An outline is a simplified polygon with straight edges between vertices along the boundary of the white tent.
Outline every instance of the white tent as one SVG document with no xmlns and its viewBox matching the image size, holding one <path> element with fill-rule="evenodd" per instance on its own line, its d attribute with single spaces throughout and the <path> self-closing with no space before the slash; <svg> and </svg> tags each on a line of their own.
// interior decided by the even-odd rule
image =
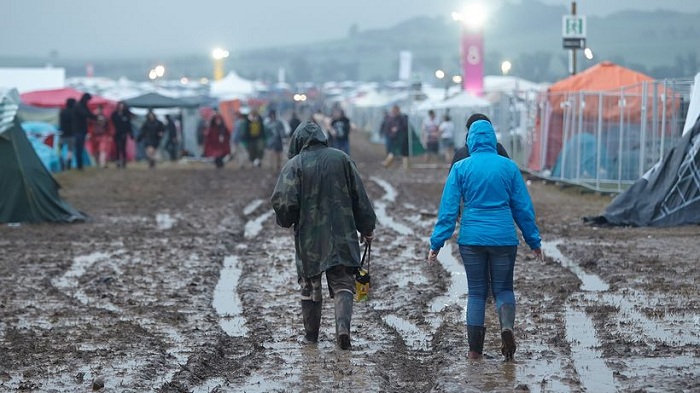
<svg viewBox="0 0 700 393">
<path fill-rule="evenodd" d="M 60 68 L 47 67 L 45 68 L 0 68 L 0 86 L 10 86 L 16 88 L 21 93 L 32 91 L 41 90 L 60 89 L 65 87 L 65 68 Z"/>
<path fill-rule="evenodd" d="M 211 82 L 210 89 L 210 96 L 222 99 L 227 99 L 244 98 L 250 95 L 255 91 L 254 82 L 240 77 L 236 72 L 231 71 L 223 78 L 217 81 Z"/>
<path fill-rule="evenodd" d="M 545 83 L 537 83 L 513 76 L 484 76 L 484 97 L 492 103 L 500 102 L 502 96 L 518 97 L 522 99 L 533 99 L 538 93 L 546 90 L 549 84 Z"/>
<path fill-rule="evenodd" d="M 389 94 L 382 93 L 375 91 L 369 91 L 364 95 L 359 97 L 354 101 L 354 105 L 358 107 L 384 107 L 390 104 L 392 98 Z"/>
<path fill-rule="evenodd" d="M 463 91 L 445 100 L 440 101 L 428 100 L 419 105 L 418 110 L 441 109 L 457 109 L 468 108 L 466 109 L 486 108 L 490 106 L 490 102 L 484 99 L 465 91 Z"/>
</svg>

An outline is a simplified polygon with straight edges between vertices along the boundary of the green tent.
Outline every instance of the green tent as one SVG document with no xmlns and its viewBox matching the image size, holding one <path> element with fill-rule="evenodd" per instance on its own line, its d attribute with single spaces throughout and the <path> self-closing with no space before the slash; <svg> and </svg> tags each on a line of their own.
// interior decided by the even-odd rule
<svg viewBox="0 0 700 393">
<path fill-rule="evenodd" d="M 21 126 L 16 114 L 18 109 L 19 98 L 16 90 L 0 90 L 0 223 L 11 223 L 68 222 L 83 221 L 86 217 L 61 199 L 58 193 L 59 185 L 38 157 Z"/>
</svg>

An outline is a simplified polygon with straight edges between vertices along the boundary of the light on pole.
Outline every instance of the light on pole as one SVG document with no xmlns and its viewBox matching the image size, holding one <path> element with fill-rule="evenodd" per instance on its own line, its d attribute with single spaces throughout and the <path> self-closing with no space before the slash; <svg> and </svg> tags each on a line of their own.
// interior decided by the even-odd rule
<svg viewBox="0 0 700 393">
<path fill-rule="evenodd" d="M 229 51 L 221 48 L 217 48 L 212 51 L 212 57 L 214 61 L 214 79 L 219 80 L 223 78 L 224 74 L 224 61 L 229 55 Z"/>
<path fill-rule="evenodd" d="M 501 65 L 501 70 L 503 75 L 507 75 L 511 69 L 512 67 L 512 65 L 510 61 L 506 60 L 507 61 L 503 61 Z"/>
<path fill-rule="evenodd" d="M 588 46 L 584 51 L 584 55 L 588 60 L 592 60 L 594 56 L 592 51 Z"/>
</svg>

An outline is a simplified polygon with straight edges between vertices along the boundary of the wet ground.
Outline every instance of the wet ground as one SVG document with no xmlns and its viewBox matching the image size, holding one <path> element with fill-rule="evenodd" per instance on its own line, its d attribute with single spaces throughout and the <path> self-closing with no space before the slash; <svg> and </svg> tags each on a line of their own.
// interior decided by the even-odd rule
<svg viewBox="0 0 700 393">
<path fill-rule="evenodd" d="M 502 363 L 493 303 L 487 310 L 487 335 L 484 361 L 468 361 L 465 328 L 466 280 L 454 243 L 440 253 L 440 263 L 429 267 L 424 259 L 447 169 L 381 168 L 381 148 L 357 139 L 352 151 L 380 219 L 373 246 L 371 300 L 355 304 L 352 328 L 353 351 L 335 349 L 331 302 L 326 299 L 319 345 L 301 345 L 302 325 L 297 294 L 291 231 L 276 226 L 268 199 L 277 178 L 270 168 L 227 168 L 219 171 L 203 163 L 167 163 L 152 171 L 136 165 L 123 172 L 113 169 L 59 175 L 65 199 L 92 216 L 91 222 L 74 225 L 29 225 L 0 227 L 0 391 L 83 392 L 96 388 L 106 392 L 324 392 L 347 391 L 445 392 L 518 391 L 549 392 L 700 392 L 700 291 L 697 286 L 700 225 L 669 229 L 599 228 L 582 225 L 581 216 L 600 214 L 611 198 L 533 180 L 529 183 L 548 257 L 541 263 L 520 247 L 514 280 L 518 302 L 516 336 L 519 344 L 515 363 Z"/>
</svg>

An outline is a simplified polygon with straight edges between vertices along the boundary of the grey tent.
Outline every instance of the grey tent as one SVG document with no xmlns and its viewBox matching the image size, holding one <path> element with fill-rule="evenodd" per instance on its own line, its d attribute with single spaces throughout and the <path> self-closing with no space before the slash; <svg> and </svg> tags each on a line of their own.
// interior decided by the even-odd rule
<svg viewBox="0 0 700 393">
<path fill-rule="evenodd" d="M 585 222 L 597 224 L 605 224 L 629 226 L 648 226 L 663 227 L 690 224 L 700 224 L 700 116 L 693 127 L 668 153 L 660 163 L 623 193 L 617 196 L 607 208 L 602 216 L 584 218 Z"/>
<path fill-rule="evenodd" d="M 86 217 L 61 199 L 58 192 L 60 186 L 38 157 L 21 126 L 17 116 L 19 97 L 16 90 L 0 90 L 0 191 L 0 223 L 13 223 L 26 222 L 30 223 L 47 222 L 68 222 L 83 221 Z"/>
</svg>

